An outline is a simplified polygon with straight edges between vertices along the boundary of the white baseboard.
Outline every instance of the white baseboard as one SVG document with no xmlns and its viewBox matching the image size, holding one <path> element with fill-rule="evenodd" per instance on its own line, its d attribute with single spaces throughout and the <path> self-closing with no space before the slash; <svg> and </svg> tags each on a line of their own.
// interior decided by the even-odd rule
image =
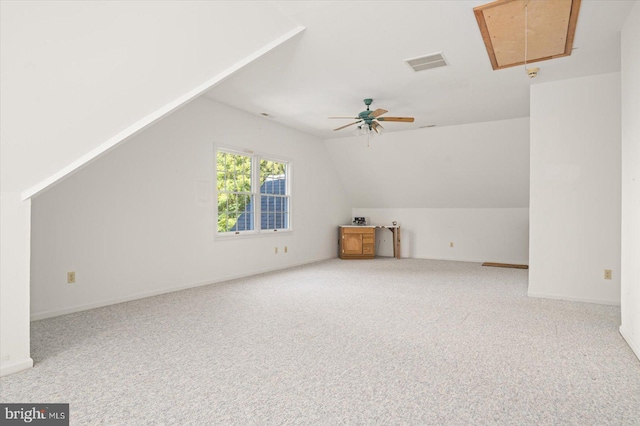
<svg viewBox="0 0 640 426">
<path fill-rule="evenodd" d="M 110 299 L 58 309 L 36 312 L 31 313 L 30 320 L 34 321 L 68 314 L 126 302 L 192 288 L 214 284 L 235 279 L 247 277 L 275 271 L 279 270 L 283 270 L 308 264 L 317 263 L 338 257 L 334 256 L 295 263 L 282 267 L 267 268 L 262 270 L 225 276 L 211 281 L 199 282 L 151 291 L 138 293 L 117 298 Z"/>
<path fill-rule="evenodd" d="M 630 347 L 638 359 L 640 360 L 640 345 L 631 338 L 631 334 L 627 332 L 625 328 L 621 325 L 619 329 L 619 332 Z"/>
<path fill-rule="evenodd" d="M 462 258 L 440 257 L 414 257 L 417 259 L 435 260 L 450 261 L 466 262 L 475 263 L 482 263 L 485 261 L 483 260 L 474 259 Z"/>
<path fill-rule="evenodd" d="M 17 361 L 3 362 L 0 366 L 0 377 L 5 376 L 19 372 L 33 367 L 33 358 L 26 358 Z"/>
<path fill-rule="evenodd" d="M 520 265 L 525 264 L 523 265 L 528 265 L 528 260 L 524 261 L 502 260 L 493 259 L 461 258 L 439 257 L 403 257 L 402 258 L 424 259 L 431 260 L 457 261 L 461 262 L 480 263 L 490 262 L 495 263 L 516 264 Z"/>
<path fill-rule="evenodd" d="M 528 292 L 528 297 L 561 300 L 577 302 L 608 305 L 619 306 L 621 304 L 619 300 L 606 300 L 598 299 L 578 298 L 569 296 L 550 294 L 544 294 Z"/>
</svg>

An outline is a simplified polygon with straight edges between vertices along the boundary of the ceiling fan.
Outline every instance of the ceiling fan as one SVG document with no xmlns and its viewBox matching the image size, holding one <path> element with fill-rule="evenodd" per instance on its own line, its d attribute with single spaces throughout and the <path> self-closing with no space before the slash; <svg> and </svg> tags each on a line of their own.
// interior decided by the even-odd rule
<svg viewBox="0 0 640 426">
<path fill-rule="evenodd" d="M 381 121 L 394 122 L 414 122 L 414 117 L 380 117 L 389 111 L 380 108 L 372 111 L 370 109 L 373 99 L 368 98 L 363 100 L 367 108 L 366 110 L 359 113 L 357 117 L 328 117 L 331 119 L 353 119 L 357 121 L 334 129 L 334 132 L 359 123 L 358 130 L 362 134 L 368 134 L 374 132 L 379 135 L 384 129 L 380 123 Z"/>
</svg>

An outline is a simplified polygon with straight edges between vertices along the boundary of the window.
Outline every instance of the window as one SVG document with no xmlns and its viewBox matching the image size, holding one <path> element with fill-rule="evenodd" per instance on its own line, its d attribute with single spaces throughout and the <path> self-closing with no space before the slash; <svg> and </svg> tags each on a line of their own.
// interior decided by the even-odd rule
<svg viewBox="0 0 640 426">
<path fill-rule="evenodd" d="M 261 196 L 260 229 L 288 229 L 288 207 L 289 197 L 286 190 L 287 176 L 286 172 L 287 164 L 282 162 L 260 159 L 260 192 Z"/>
<path fill-rule="evenodd" d="M 253 214 L 252 210 L 253 200 L 252 157 L 250 156 L 220 151 L 217 154 L 218 232 L 232 232 L 238 230 L 253 230 Z"/>
<path fill-rule="evenodd" d="M 233 235 L 271 231 L 290 230 L 290 163 L 285 161 L 226 150 L 218 150 L 216 154 L 217 166 L 216 174 L 217 184 L 217 233 Z"/>
</svg>

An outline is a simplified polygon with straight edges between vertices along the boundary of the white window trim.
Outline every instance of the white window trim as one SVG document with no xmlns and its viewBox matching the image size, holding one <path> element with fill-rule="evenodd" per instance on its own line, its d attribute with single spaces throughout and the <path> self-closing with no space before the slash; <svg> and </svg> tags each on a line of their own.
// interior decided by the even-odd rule
<svg viewBox="0 0 640 426">
<path fill-rule="evenodd" d="M 214 224 L 215 228 L 214 233 L 216 239 L 230 239 L 271 236 L 293 233 L 292 206 L 292 160 L 283 157 L 235 147 L 223 145 L 214 145 L 214 153 L 213 157 L 214 165 L 214 178 L 215 198 L 214 207 L 215 217 Z M 217 204 L 218 197 L 217 180 L 217 154 L 219 151 L 251 157 L 252 171 L 252 195 L 254 200 L 254 229 L 250 230 L 230 232 L 219 232 L 217 228 L 217 219 L 218 215 Z M 261 215 L 260 170 L 260 160 L 274 161 L 286 164 L 286 194 L 288 198 L 288 228 L 274 229 L 259 229 Z"/>
</svg>

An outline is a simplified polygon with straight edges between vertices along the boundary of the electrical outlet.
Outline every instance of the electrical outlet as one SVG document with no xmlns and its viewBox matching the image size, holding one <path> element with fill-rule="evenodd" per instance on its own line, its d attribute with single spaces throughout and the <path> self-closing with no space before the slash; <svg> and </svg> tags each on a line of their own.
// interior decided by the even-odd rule
<svg viewBox="0 0 640 426">
<path fill-rule="evenodd" d="M 612 278 L 612 270 L 608 269 L 605 269 L 604 272 L 604 279 L 609 280 L 613 279 Z"/>
<path fill-rule="evenodd" d="M 67 283 L 75 283 L 76 277 L 75 272 L 68 272 L 67 275 Z"/>
<path fill-rule="evenodd" d="M 284 246 L 284 253 L 288 253 L 288 247 L 286 246 Z"/>
<path fill-rule="evenodd" d="M 450 248 L 453 248 L 454 246 L 454 242 L 450 242 Z"/>
<path fill-rule="evenodd" d="M 277 254 L 278 253 L 278 249 L 276 246 L 275 249 L 274 253 Z"/>
</svg>

